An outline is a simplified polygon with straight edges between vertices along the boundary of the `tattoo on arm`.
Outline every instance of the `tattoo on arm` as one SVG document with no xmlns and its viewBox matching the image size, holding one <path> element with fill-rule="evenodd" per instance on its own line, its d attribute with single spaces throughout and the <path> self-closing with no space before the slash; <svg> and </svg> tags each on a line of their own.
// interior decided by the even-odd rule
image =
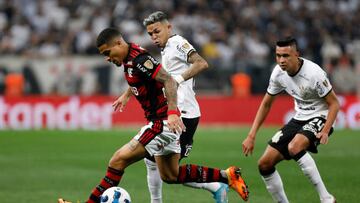
<svg viewBox="0 0 360 203">
<path fill-rule="evenodd" d="M 176 82 L 171 76 L 171 75 L 162 68 L 161 67 L 155 78 L 158 81 L 162 82 L 164 85 L 165 90 L 165 94 L 167 98 L 168 104 L 168 109 L 174 110 L 177 109 L 177 86 Z"/>
<path fill-rule="evenodd" d="M 182 75 L 185 80 L 187 80 L 195 76 L 199 73 L 208 68 L 208 64 L 205 59 L 200 56 L 196 51 L 195 51 L 191 53 L 188 59 L 188 61 L 191 65 L 190 68 L 185 71 Z"/>
</svg>

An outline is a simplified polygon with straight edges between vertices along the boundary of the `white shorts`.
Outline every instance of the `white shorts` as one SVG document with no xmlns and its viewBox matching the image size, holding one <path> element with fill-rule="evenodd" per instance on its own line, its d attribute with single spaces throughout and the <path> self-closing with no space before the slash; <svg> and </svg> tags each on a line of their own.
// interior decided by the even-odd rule
<svg viewBox="0 0 360 203">
<path fill-rule="evenodd" d="M 169 130 L 167 126 L 167 122 L 159 120 L 160 121 L 149 122 L 147 125 L 143 126 L 139 132 L 134 138 L 142 144 L 143 144 L 148 153 L 153 156 L 167 155 L 173 153 L 181 153 L 180 140 L 180 136 L 173 132 Z"/>
</svg>

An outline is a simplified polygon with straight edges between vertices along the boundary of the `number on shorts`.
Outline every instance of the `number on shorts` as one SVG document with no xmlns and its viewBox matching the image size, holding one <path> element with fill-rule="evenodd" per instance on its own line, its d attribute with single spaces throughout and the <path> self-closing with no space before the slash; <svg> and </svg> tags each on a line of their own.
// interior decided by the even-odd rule
<svg viewBox="0 0 360 203">
<path fill-rule="evenodd" d="M 315 127 L 316 129 L 317 127 L 318 132 L 320 132 L 324 125 L 324 123 L 321 119 L 317 118 L 316 118 L 312 120 L 307 124 L 310 125 L 311 125 Z"/>
</svg>

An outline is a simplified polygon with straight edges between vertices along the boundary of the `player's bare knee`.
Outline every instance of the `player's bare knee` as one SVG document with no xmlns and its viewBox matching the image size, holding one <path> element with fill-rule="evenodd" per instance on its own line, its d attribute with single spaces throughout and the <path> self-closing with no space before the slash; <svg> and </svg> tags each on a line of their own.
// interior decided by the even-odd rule
<svg viewBox="0 0 360 203">
<path fill-rule="evenodd" d="M 127 163 L 124 159 L 120 158 L 122 157 L 118 155 L 114 155 L 110 160 L 109 162 L 109 166 L 113 168 L 115 168 L 119 170 L 124 170 L 128 164 Z"/>
<path fill-rule="evenodd" d="M 273 161 L 272 161 L 268 159 L 260 158 L 258 161 L 258 167 L 260 171 L 266 171 L 272 169 L 274 166 Z"/>
</svg>

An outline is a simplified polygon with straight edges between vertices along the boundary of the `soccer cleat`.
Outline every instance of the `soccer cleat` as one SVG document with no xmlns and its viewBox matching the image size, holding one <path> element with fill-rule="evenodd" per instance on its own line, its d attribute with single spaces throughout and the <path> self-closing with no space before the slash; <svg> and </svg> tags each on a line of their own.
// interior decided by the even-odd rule
<svg viewBox="0 0 360 203">
<path fill-rule="evenodd" d="M 240 168 L 233 166 L 232 166 L 225 170 L 228 180 L 228 185 L 238 193 L 244 201 L 247 201 L 249 197 L 249 194 L 248 187 L 245 182 L 241 176 L 241 173 Z"/>
<path fill-rule="evenodd" d="M 228 203 L 228 196 L 227 196 L 229 188 L 227 184 L 221 183 L 220 182 L 220 187 L 216 192 L 212 192 L 213 196 L 214 200 L 215 198 L 216 203 Z"/>
</svg>

